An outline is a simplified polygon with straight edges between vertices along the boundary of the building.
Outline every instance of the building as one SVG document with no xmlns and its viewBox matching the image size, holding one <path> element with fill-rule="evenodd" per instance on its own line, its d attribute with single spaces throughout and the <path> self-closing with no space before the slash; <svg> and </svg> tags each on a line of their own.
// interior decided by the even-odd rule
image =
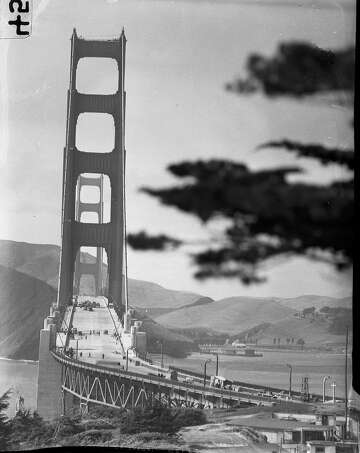
<svg viewBox="0 0 360 453">
<path fill-rule="evenodd" d="M 306 453 L 336 453 L 336 447 L 335 442 L 327 441 L 309 441 L 311 442 L 307 442 L 307 446 Z"/>
</svg>

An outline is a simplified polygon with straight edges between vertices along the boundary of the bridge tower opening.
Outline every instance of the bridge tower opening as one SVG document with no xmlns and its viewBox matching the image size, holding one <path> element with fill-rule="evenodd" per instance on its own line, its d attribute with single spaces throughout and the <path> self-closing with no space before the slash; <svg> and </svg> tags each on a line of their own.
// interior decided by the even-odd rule
<svg viewBox="0 0 360 453">
<path fill-rule="evenodd" d="M 80 247 L 94 247 L 98 249 L 97 260 L 90 273 L 97 276 L 101 272 L 102 254 L 101 250 L 105 249 L 108 259 L 108 297 L 121 319 L 126 310 L 125 289 L 126 282 L 124 266 L 125 246 L 125 182 L 124 174 L 125 166 L 125 102 L 124 77 L 126 38 L 123 31 L 120 38 L 111 40 L 86 40 L 78 36 L 74 29 L 71 42 L 70 84 L 68 92 L 66 143 L 64 151 L 62 206 L 62 243 L 60 263 L 60 273 L 57 306 L 60 309 L 70 304 L 74 293 L 78 292 L 81 275 L 85 270 L 78 259 Z M 117 90 L 114 94 L 85 94 L 77 90 L 77 68 L 80 61 L 88 58 L 109 58 L 115 60 L 118 69 Z M 85 149 L 79 149 L 80 145 L 77 140 L 77 128 L 79 117 L 83 114 L 95 114 L 111 114 L 114 125 L 114 148 L 108 152 L 96 152 Z M 111 187 L 110 214 L 109 222 L 103 223 L 103 184 L 104 174 L 109 178 Z M 92 204 L 81 201 L 80 192 L 84 186 L 98 187 L 100 191 L 100 200 Z M 82 221 L 82 213 L 91 211 L 98 214 L 98 223 L 86 223 Z M 102 175 L 98 177 L 81 176 L 85 174 Z M 101 287 L 97 282 L 96 292 L 101 293 Z"/>
</svg>

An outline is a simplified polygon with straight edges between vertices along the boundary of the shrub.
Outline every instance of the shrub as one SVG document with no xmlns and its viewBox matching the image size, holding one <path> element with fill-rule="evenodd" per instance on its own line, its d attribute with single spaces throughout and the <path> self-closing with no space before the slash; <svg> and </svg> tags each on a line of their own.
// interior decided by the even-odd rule
<svg viewBox="0 0 360 453">
<path fill-rule="evenodd" d="M 8 438 L 10 430 L 9 431 L 9 426 L 7 422 L 7 417 L 5 413 L 9 405 L 9 399 L 11 391 L 12 390 L 7 390 L 0 398 L 0 451 L 7 449 L 8 443 Z"/>
<path fill-rule="evenodd" d="M 79 433 L 67 438 L 61 443 L 64 445 L 100 445 L 111 440 L 113 438 L 112 433 L 107 430 L 90 429 L 84 432 Z"/>
<path fill-rule="evenodd" d="M 174 433 L 183 427 L 196 425 L 206 423 L 206 417 L 204 412 L 198 409 L 188 408 L 170 408 L 158 406 L 157 407 L 142 409 L 136 409 L 124 415 L 120 422 L 120 431 L 124 434 L 132 434 L 144 432 Z"/>
<path fill-rule="evenodd" d="M 40 445 L 51 442 L 52 440 L 55 427 L 51 424 L 45 421 L 35 412 L 32 413 L 28 410 L 19 412 L 9 421 L 10 435 L 9 442 L 12 448 L 16 448 L 20 443 L 29 442 L 34 445 Z"/>
<path fill-rule="evenodd" d="M 115 419 L 110 419 L 104 418 L 102 419 L 97 419 L 85 420 L 82 425 L 83 425 L 85 431 L 96 429 L 106 429 L 115 429 L 118 424 Z"/>
</svg>

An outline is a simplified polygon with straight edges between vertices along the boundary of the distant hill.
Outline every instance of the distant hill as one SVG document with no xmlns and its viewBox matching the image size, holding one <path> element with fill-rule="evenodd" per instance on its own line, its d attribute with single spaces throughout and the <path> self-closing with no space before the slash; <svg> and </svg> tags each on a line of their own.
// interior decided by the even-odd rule
<svg viewBox="0 0 360 453">
<path fill-rule="evenodd" d="M 0 240 L 0 357 L 37 360 L 38 356 L 39 332 L 43 324 L 43 320 L 49 313 L 50 304 L 56 300 L 56 295 L 60 250 L 58 246 Z M 141 308 L 166 307 L 171 310 L 196 302 L 202 297 L 192 293 L 168 290 L 154 283 L 129 279 L 129 299 L 130 305 Z M 167 346 L 167 352 L 176 355 L 180 355 L 192 348 L 192 342 L 184 336 L 172 332 L 154 321 L 139 313 L 139 317 L 144 318 L 144 326 L 148 333 L 150 346 L 156 349 L 156 341 L 164 339 Z M 85 255 L 86 262 L 93 258 Z"/>
<path fill-rule="evenodd" d="M 43 281 L 57 289 L 60 255 L 60 247 L 55 245 L 43 244 L 34 244 L 4 240 L 0 240 L 0 265 L 8 267 Z M 142 308 L 166 308 L 170 309 L 178 308 L 185 305 L 192 304 L 203 297 L 197 294 L 184 291 L 169 290 L 155 283 L 133 279 L 129 279 L 129 302 L 131 306 Z M 93 259 L 92 255 L 84 254 L 84 261 L 91 262 Z"/>
<path fill-rule="evenodd" d="M 156 321 L 165 326 L 179 328 L 205 327 L 218 332 L 237 333 L 241 331 L 264 322 L 274 322 L 292 315 L 297 312 L 292 308 L 287 308 L 274 299 L 269 298 L 232 297 L 205 304 L 186 307 L 157 317 Z"/>
<path fill-rule="evenodd" d="M 290 298 L 277 298 L 278 302 L 287 307 L 293 308 L 297 310 L 302 310 L 306 308 L 314 306 L 317 309 L 321 308 L 325 306 L 331 307 L 339 307 L 352 308 L 352 297 L 350 296 L 342 298 L 337 298 L 325 296 L 311 295 L 303 295 L 298 297 Z"/>
<path fill-rule="evenodd" d="M 227 334 L 233 341 L 236 337 L 243 341 L 247 338 L 252 342 L 256 341 L 260 344 L 272 345 L 275 338 L 280 340 L 280 345 L 286 345 L 288 340 L 296 343 L 299 339 L 303 339 L 307 345 L 320 345 L 344 343 L 345 323 L 351 313 L 351 297 L 338 299 L 329 297 L 307 295 L 291 299 L 239 297 L 225 299 L 202 305 L 196 303 L 171 312 L 161 313 L 155 317 L 157 322 L 184 334 L 199 342 L 205 342 L 222 338 L 222 334 Z M 339 307 L 345 309 L 336 314 L 337 325 L 332 317 L 320 312 L 322 307 Z M 295 316 L 304 309 L 310 307 L 316 307 L 317 316 L 304 318 Z"/>
<path fill-rule="evenodd" d="M 264 323 L 234 336 L 231 340 L 238 339 L 241 341 L 245 341 L 245 334 L 248 333 L 249 342 L 255 342 L 259 345 L 272 345 L 278 339 L 280 339 L 280 345 L 296 345 L 299 339 L 304 340 L 305 345 L 320 346 L 320 347 L 344 343 L 344 335 L 333 334 L 329 329 L 330 325 L 329 321 L 322 319 L 310 319 L 312 318 L 302 319 L 296 318 L 292 316 L 273 323 Z"/>
<path fill-rule="evenodd" d="M 57 286 L 59 268 L 60 252 L 60 247 L 55 245 L 43 244 L 34 244 L 4 240 L 0 240 L 0 265 L 16 270 L 25 274 L 36 278 L 56 288 Z"/>
<path fill-rule="evenodd" d="M 56 300 L 56 289 L 38 279 L 0 265 L 0 357 L 6 357 L 16 359 L 38 360 L 39 335 L 44 319 L 49 313 L 50 303 Z M 143 320 L 145 330 L 148 334 L 149 349 L 155 351 L 159 348 L 158 342 L 164 340 L 166 354 L 180 357 L 184 355 L 194 347 L 192 341 L 184 336 L 173 332 L 167 328 L 158 324 L 140 313 L 137 313 L 137 318 Z"/>
<path fill-rule="evenodd" d="M 171 290 L 165 288 L 155 283 L 139 280 L 129 279 L 129 301 L 130 305 L 142 308 L 163 308 L 176 309 L 185 305 L 190 305 L 202 299 L 202 296 L 191 292 Z"/>
<path fill-rule="evenodd" d="M 39 332 L 43 324 L 43 320 L 49 313 L 50 304 L 56 300 L 56 290 L 46 283 L 35 278 L 5 267 L 0 265 L 0 356 L 18 359 L 25 359 L 36 360 L 38 356 Z"/>
<path fill-rule="evenodd" d="M 335 331 L 342 332 L 338 325 L 335 329 L 333 319 L 322 315 L 315 318 L 298 319 L 294 315 L 306 308 L 315 307 L 317 311 L 326 306 L 332 309 L 338 307 L 351 308 L 351 297 L 338 299 L 331 297 L 312 295 L 306 295 L 293 298 L 270 298 L 233 297 L 215 301 L 210 298 L 188 292 L 170 290 L 151 282 L 129 279 L 129 304 L 136 308 L 139 316 L 144 319 L 144 325 L 148 331 L 150 344 L 155 350 L 157 340 L 166 338 L 172 353 L 178 354 L 191 348 L 190 337 L 194 342 L 211 341 L 223 341 L 228 337 L 234 337 L 248 333 L 261 344 L 271 344 L 274 338 L 281 338 L 283 343 L 288 338 L 304 338 L 306 344 L 337 343 L 344 341 L 344 335 L 335 335 Z M 60 248 L 54 245 L 29 243 L 0 240 L 0 356 L 32 359 L 37 358 L 39 331 L 48 312 L 50 304 L 56 297 Z M 339 311 L 337 320 L 342 326 L 344 317 Z M 83 254 L 86 261 L 92 260 L 91 255 Z"/>
</svg>

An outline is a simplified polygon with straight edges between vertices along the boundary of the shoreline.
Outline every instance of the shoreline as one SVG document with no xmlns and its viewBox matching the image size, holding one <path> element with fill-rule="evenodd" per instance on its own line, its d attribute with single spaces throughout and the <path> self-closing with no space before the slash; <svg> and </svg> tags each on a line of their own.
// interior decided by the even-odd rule
<svg viewBox="0 0 360 453">
<path fill-rule="evenodd" d="M 13 359 L 5 357 L 0 357 L 0 361 L 17 362 L 18 364 L 18 362 L 30 364 L 38 364 L 38 360 L 20 359 Z"/>
</svg>

